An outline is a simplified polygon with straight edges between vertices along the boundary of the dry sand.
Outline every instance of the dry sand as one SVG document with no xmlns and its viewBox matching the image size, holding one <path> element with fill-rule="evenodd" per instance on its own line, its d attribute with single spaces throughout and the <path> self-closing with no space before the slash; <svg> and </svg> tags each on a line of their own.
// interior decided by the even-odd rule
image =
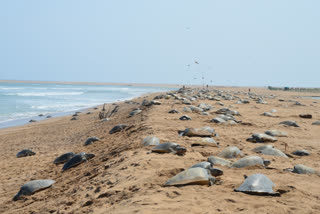
<svg viewBox="0 0 320 214">
<path fill-rule="evenodd" d="M 71 116 L 61 117 L 17 127 L 0 130 L 0 213 L 200 213 L 320 213 L 320 177 L 316 175 L 303 175 L 282 171 L 286 168 L 291 168 L 297 164 L 303 164 L 320 171 L 320 126 L 310 125 L 316 120 L 320 120 L 319 103 L 312 103 L 318 100 L 297 98 L 306 94 L 287 92 L 275 92 L 262 89 L 252 89 L 254 93 L 267 95 L 274 94 L 278 96 L 274 99 L 265 99 L 269 104 L 257 104 L 253 101 L 249 104 L 235 104 L 236 100 L 222 100 L 226 107 L 233 105 L 231 109 L 239 111 L 241 116 L 236 117 L 246 123 L 233 126 L 218 125 L 209 121 L 217 115 L 213 112 L 223 107 L 211 100 L 198 100 L 193 102 L 195 106 L 203 102 L 212 105 L 216 108 L 210 111 L 210 117 L 196 113 L 186 113 L 193 119 L 189 121 L 182 121 L 178 119 L 183 114 L 182 110 L 186 106 L 176 99 L 161 99 L 162 104 L 149 107 L 142 107 L 136 104 L 118 103 L 121 109 L 107 121 L 101 122 L 98 117 L 100 110 L 91 110 L 92 114 L 81 113 L 78 120 L 70 120 Z M 171 177 L 198 162 L 206 161 L 208 156 L 215 155 L 228 146 L 234 145 L 240 148 L 245 155 L 255 155 L 252 149 L 260 145 L 245 141 L 252 133 L 263 132 L 270 129 L 277 129 L 288 133 L 288 137 L 279 138 L 273 145 L 284 152 L 285 144 L 289 146 L 286 152 L 290 153 L 297 149 L 305 149 L 311 152 L 311 156 L 287 158 L 259 155 L 272 161 L 269 169 L 258 167 L 235 169 L 220 167 L 225 172 L 221 177 L 221 184 L 212 186 L 190 185 L 179 187 L 164 187 L 163 184 Z M 244 180 L 244 175 L 250 175 L 256 173 L 264 173 L 276 184 L 275 190 L 281 188 L 289 191 L 279 197 L 249 195 L 234 191 Z M 212 126 L 220 136 L 214 138 L 222 147 L 191 147 L 192 138 L 178 136 L 177 131 L 190 127 L 199 128 L 205 126 Z M 141 141 L 149 135 L 157 136 L 162 142 L 171 141 L 187 147 L 188 151 L 185 156 L 166 154 L 148 153 L 151 147 L 143 147 Z M 94 153 L 96 157 L 72 169 L 61 172 L 62 165 L 55 166 L 52 162 L 58 156 L 69 151 Z M 52 179 L 56 181 L 54 186 L 14 202 L 12 198 L 24 183 L 36 179 Z M 110 135 L 109 130 L 117 124 L 131 125 L 131 129 Z M 21 150 L 29 148 L 37 153 L 35 156 L 16 158 L 16 154 Z M 86 139 L 95 135 L 103 141 L 87 146 L 82 146 Z M 296 120 L 300 127 L 287 127 L 277 124 L 285 120 Z M 276 108 L 278 118 L 265 117 L 260 114 Z M 128 119 L 129 112 L 139 106 L 143 112 Z M 145 99 L 152 100 L 155 94 L 133 99 L 140 103 Z M 313 114 L 313 119 L 303 119 L 297 115 L 306 113 Z M 243 91 L 248 89 L 236 88 L 223 88 L 223 90 Z M 304 106 L 294 105 L 289 99 L 300 101 Z M 179 110 L 180 114 L 167 114 L 173 108 Z M 278 102 L 281 97 L 286 102 Z M 236 96 L 248 97 L 244 94 Z M 110 103 L 107 108 L 112 107 Z"/>
</svg>

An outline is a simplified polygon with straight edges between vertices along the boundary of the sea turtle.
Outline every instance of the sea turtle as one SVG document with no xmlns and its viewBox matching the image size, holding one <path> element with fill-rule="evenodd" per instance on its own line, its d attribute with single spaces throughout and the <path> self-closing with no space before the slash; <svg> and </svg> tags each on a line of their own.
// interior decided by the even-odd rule
<svg viewBox="0 0 320 214">
<path fill-rule="evenodd" d="M 254 149 L 254 151 L 262 154 L 274 156 L 283 157 L 288 158 L 288 156 L 281 151 L 277 149 L 270 145 L 266 145 L 264 146 L 258 147 Z"/>
<path fill-rule="evenodd" d="M 151 103 L 153 105 L 161 105 L 162 103 L 156 100 L 152 100 Z"/>
<path fill-rule="evenodd" d="M 203 109 L 202 108 L 191 105 L 191 106 L 188 107 L 190 108 L 192 112 L 198 113 L 203 112 Z"/>
<path fill-rule="evenodd" d="M 134 109 L 134 110 L 130 112 L 129 117 L 131 117 L 138 114 L 142 112 L 142 110 L 138 108 L 136 109 Z"/>
<path fill-rule="evenodd" d="M 175 109 L 173 109 L 168 112 L 168 113 L 172 114 L 179 113 L 179 111 Z"/>
<path fill-rule="evenodd" d="M 265 131 L 265 134 L 275 137 L 287 137 L 287 133 L 282 131 L 274 130 L 269 130 Z"/>
<path fill-rule="evenodd" d="M 262 146 L 256 147 L 256 148 L 252 150 L 255 152 L 259 152 L 265 149 L 270 148 L 274 148 L 274 146 L 272 145 L 264 145 Z"/>
<path fill-rule="evenodd" d="M 35 152 L 34 152 L 30 149 L 26 149 L 24 150 L 23 150 L 16 154 L 17 158 L 25 157 L 28 156 L 32 156 L 36 154 Z"/>
<path fill-rule="evenodd" d="M 68 169 L 78 165 L 96 156 L 93 154 L 88 154 L 84 152 L 80 152 L 82 153 L 77 154 L 70 159 L 70 160 L 65 163 L 62 169 L 64 171 Z"/>
<path fill-rule="evenodd" d="M 143 100 L 141 105 L 143 106 L 147 106 L 148 107 L 152 105 L 151 101 L 145 100 Z"/>
<path fill-rule="evenodd" d="M 191 108 L 188 106 L 187 106 L 183 108 L 183 112 L 190 113 L 192 112 Z"/>
<path fill-rule="evenodd" d="M 228 160 L 226 160 L 222 158 L 214 156 L 210 156 L 209 158 L 208 156 L 208 162 L 212 163 L 214 165 L 229 166 L 231 166 L 232 162 Z"/>
<path fill-rule="evenodd" d="M 184 115 L 179 118 L 181 120 L 192 120 L 191 117 L 188 116 L 188 115 Z"/>
<path fill-rule="evenodd" d="M 204 110 L 204 111 L 208 111 L 214 108 L 212 105 L 204 103 L 201 103 L 197 106 L 200 108 Z"/>
<path fill-rule="evenodd" d="M 151 152 L 162 153 L 172 153 L 176 154 L 180 156 L 182 156 L 186 153 L 187 149 L 184 147 L 182 147 L 176 143 L 168 142 L 157 145 L 156 147 L 152 148 Z"/>
<path fill-rule="evenodd" d="M 109 132 L 109 134 L 111 134 L 122 131 L 123 130 L 129 126 L 122 124 L 121 124 L 114 126 Z"/>
<path fill-rule="evenodd" d="M 144 146 L 149 146 L 153 145 L 153 146 L 161 144 L 160 143 L 160 142 L 159 138 L 158 138 L 154 136 L 149 136 L 145 138 L 142 143 Z"/>
<path fill-rule="evenodd" d="M 67 162 L 68 161 L 74 156 L 75 156 L 75 153 L 73 152 L 70 152 L 66 153 L 56 158 L 53 163 L 57 165 L 63 163 Z"/>
<path fill-rule="evenodd" d="M 72 117 L 71 120 L 78 120 L 78 118 L 74 117 Z"/>
<path fill-rule="evenodd" d="M 31 195 L 36 192 L 47 188 L 51 186 L 51 185 L 55 183 L 55 181 L 54 180 L 46 179 L 44 180 L 33 180 L 26 183 L 21 187 L 19 192 L 14 196 L 13 200 L 15 201 L 19 200 L 21 196 L 26 195 Z"/>
<path fill-rule="evenodd" d="M 313 125 L 320 125 L 320 121 L 316 121 L 311 124 Z"/>
<path fill-rule="evenodd" d="M 90 137 L 85 141 L 84 146 L 91 145 L 93 142 L 100 141 L 99 138 L 98 138 L 94 136 L 92 137 Z"/>
<path fill-rule="evenodd" d="M 192 147 L 197 146 L 206 146 L 215 147 L 219 147 L 219 143 L 215 142 L 215 140 L 209 137 L 204 137 L 206 138 L 194 138 L 192 139 L 192 143 L 191 145 Z"/>
<path fill-rule="evenodd" d="M 165 184 L 165 186 L 177 186 L 190 184 L 207 185 L 212 185 L 214 184 L 216 180 L 215 179 L 210 173 L 208 170 L 200 167 L 196 167 L 194 168 L 190 168 L 186 170 L 179 173 L 173 177 L 168 180 Z"/>
<path fill-rule="evenodd" d="M 242 168 L 250 166 L 259 165 L 266 167 L 272 163 L 268 160 L 265 160 L 258 156 L 247 156 L 240 159 L 233 163 L 232 162 L 231 168 Z"/>
<path fill-rule="evenodd" d="M 310 114 L 300 114 L 299 117 L 307 119 L 311 119 L 312 117 L 312 115 Z"/>
<path fill-rule="evenodd" d="M 278 196 L 281 194 L 273 191 L 273 186 L 275 186 L 275 184 L 266 176 L 262 174 L 254 174 L 248 177 L 245 177 L 245 180 L 241 186 L 234 190 L 237 192 L 243 192 L 248 194 L 261 195 L 271 195 Z"/>
<path fill-rule="evenodd" d="M 311 153 L 306 150 L 297 150 L 291 153 L 298 156 L 309 156 L 310 154 Z"/>
<path fill-rule="evenodd" d="M 217 177 L 215 176 L 219 176 L 223 175 L 223 171 L 222 170 L 217 168 L 213 168 L 213 164 L 210 162 L 204 161 L 206 162 L 201 162 L 194 165 L 189 168 L 194 168 L 199 167 L 209 170 L 211 175 Z"/>
<path fill-rule="evenodd" d="M 188 128 L 183 131 L 178 131 L 179 135 L 183 136 L 194 137 L 210 137 L 214 136 L 214 129 L 213 129 L 210 127 L 204 127 L 200 128 Z"/>
<path fill-rule="evenodd" d="M 219 123 L 223 123 L 227 122 L 223 119 L 219 117 L 215 117 L 217 118 L 214 118 L 210 121 L 212 122 L 217 123 L 221 124 Z"/>
<path fill-rule="evenodd" d="M 288 171 L 299 174 L 315 174 L 320 175 L 320 173 L 313 169 L 313 168 L 300 164 L 296 165 L 295 165 L 293 169 L 286 169 L 283 171 Z"/>
<path fill-rule="evenodd" d="M 222 152 L 218 155 L 221 157 L 230 159 L 232 158 L 236 158 L 238 156 L 244 155 L 243 154 L 239 148 L 235 146 L 230 146 L 222 150 Z"/>
<path fill-rule="evenodd" d="M 278 124 L 282 125 L 281 124 L 283 125 L 295 127 L 299 127 L 299 125 L 295 122 L 297 121 L 283 121 Z"/>
<path fill-rule="evenodd" d="M 247 138 L 247 141 L 255 143 L 273 142 L 277 141 L 277 139 L 271 136 L 266 134 L 256 133 L 251 136 L 252 137 Z"/>
<path fill-rule="evenodd" d="M 262 114 L 261 115 L 269 117 L 278 117 L 278 116 L 271 114 L 273 113 L 267 112 L 265 112 Z"/>
</svg>

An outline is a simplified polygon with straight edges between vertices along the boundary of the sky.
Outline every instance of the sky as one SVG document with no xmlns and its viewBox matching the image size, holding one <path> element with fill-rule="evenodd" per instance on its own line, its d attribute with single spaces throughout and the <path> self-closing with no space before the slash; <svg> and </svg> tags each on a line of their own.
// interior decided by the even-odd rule
<svg viewBox="0 0 320 214">
<path fill-rule="evenodd" d="M 1 0 L 0 5 L 0 79 L 5 80 L 83 81 L 94 82 L 145 83 L 230 85 L 235 86 L 281 86 L 304 87 L 320 87 L 320 0 L 314 0 L 197 0 L 119 0 L 115 1 L 107 0 L 27 0 Z"/>
</svg>

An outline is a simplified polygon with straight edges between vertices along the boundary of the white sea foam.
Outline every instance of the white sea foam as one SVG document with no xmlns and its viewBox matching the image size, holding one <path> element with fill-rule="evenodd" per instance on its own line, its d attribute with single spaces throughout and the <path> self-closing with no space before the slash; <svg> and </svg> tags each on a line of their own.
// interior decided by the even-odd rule
<svg viewBox="0 0 320 214">
<path fill-rule="evenodd" d="M 18 96 L 31 97 L 35 97 L 52 96 L 59 96 L 76 95 L 81 95 L 85 93 L 83 92 L 52 92 L 28 92 L 24 93 L 8 93 L 4 95 L 11 96 Z"/>
<path fill-rule="evenodd" d="M 44 119 L 45 117 L 38 118 L 38 114 L 51 115 L 61 115 L 98 105 L 105 103 L 110 103 L 123 100 L 127 100 L 141 95 L 146 93 L 150 93 L 160 91 L 165 91 L 165 88 L 140 87 L 126 86 L 108 86 L 86 85 L 75 85 L 41 84 L 12 83 L 0 84 L 0 124 L 1 122 L 0 128 L 5 127 L 4 121 L 13 124 L 19 120 L 27 121 L 31 118 Z"/>
</svg>

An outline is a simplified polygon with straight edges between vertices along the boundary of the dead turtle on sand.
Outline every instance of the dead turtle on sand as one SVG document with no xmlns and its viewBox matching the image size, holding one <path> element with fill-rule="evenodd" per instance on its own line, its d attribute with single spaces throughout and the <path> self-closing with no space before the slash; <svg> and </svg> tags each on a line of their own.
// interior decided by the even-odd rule
<svg viewBox="0 0 320 214">
<path fill-rule="evenodd" d="M 280 125 L 283 124 L 281 125 L 296 127 L 301 127 L 295 122 L 297 121 L 284 121 L 279 123 Z"/>
<path fill-rule="evenodd" d="M 54 180 L 46 179 L 44 180 L 36 180 L 30 181 L 26 183 L 21 187 L 19 192 L 14 196 L 13 200 L 15 201 L 19 200 L 21 196 L 26 195 L 31 195 L 36 192 L 47 188 L 51 186 L 51 185 L 55 183 L 55 181 Z"/>
<path fill-rule="evenodd" d="M 267 155 L 282 157 L 288 158 L 288 156 L 286 154 L 279 150 L 275 148 L 273 147 L 275 146 L 269 145 L 263 145 L 265 146 L 261 146 L 254 149 L 253 151 L 255 151 L 255 152 Z"/>
<path fill-rule="evenodd" d="M 17 158 L 25 157 L 30 156 L 32 156 L 36 154 L 35 152 L 34 152 L 30 149 L 26 149 L 24 150 L 23 150 L 16 154 Z"/>
<path fill-rule="evenodd" d="M 243 154 L 239 148 L 235 146 L 230 146 L 222 150 L 222 152 L 218 155 L 221 157 L 230 159 L 235 158 L 238 156 L 242 156 Z"/>
<path fill-rule="evenodd" d="M 213 185 L 216 181 L 216 179 L 210 174 L 209 170 L 205 169 L 201 167 L 197 167 L 193 168 L 190 168 L 186 170 L 179 173 L 173 177 L 168 180 L 165 184 L 165 186 L 178 186 L 190 184 L 203 185 Z"/>
<path fill-rule="evenodd" d="M 272 163 L 268 160 L 265 160 L 258 156 L 247 156 L 245 157 L 240 159 L 233 163 L 232 162 L 231 168 L 242 168 L 256 165 L 260 165 L 266 167 Z"/>
<path fill-rule="evenodd" d="M 176 154 L 180 156 L 182 156 L 186 153 L 187 149 L 184 147 L 182 147 L 176 143 L 168 142 L 157 145 L 156 147 L 152 148 L 151 152 L 162 153 L 172 153 Z"/>
<path fill-rule="evenodd" d="M 99 138 L 98 138 L 94 136 L 92 137 L 90 137 L 85 141 L 84 146 L 91 145 L 93 142 L 100 141 Z"/>
<path fill-rule="evenodd" d="M 214 129 L 208 126 L 200 128 L 186 128 L 186 129 L 182 131 L 178 131 L 178 133 L 180 136 L 197 137 L 210 137 L 215 136 Z"/>
<path fill-rule="evenodd" d="M 228 160 L 223 159 L 223 158 L 213 156 L 209 156 L 211 157 L 208 157 L 208 162 L 212 163 L 213 165 L 228 166 L 228 167 L 231 166 L 232 162 Z"/>
<path fill-rule="evenodd" d="M 265 131 L 265 134 L 275 137 L 286 137 L 288 136 L 286 132 L 275 130 L 269 130 Z"/>
<path fill-rule="evenodd" d="M 316 174 L 320 176 L 320 172 L 318 172 L 312 168 L 301 164 L 297 164 L 299 165 L 295 165 L 293 169 L 286 169 L 283 171 L 288 171 L 299 174 Z"/>
<path fill-rule="evenodd" d="M 53 163 L 57 165 L 60 164 L 64 163 L 68 161 L 74 156 L 75 156 L 75 153 L 73 152 L 70 152 L 66 153 L 56 158 Z"/>
<path fill-rule="evenodd" d="M 262 174 L 254 174 L 250 176 L 249 177 L 245 176 L 245 180 L 241 186 L 234 190 L 237 192 L 243 192 L 248 194 L 259 195 L 267 195 L 280 196 L 280 193 L 276 192 L 273 191 L 273 186 L 275 186 L 275 184 L 266 176 Z"/>
<path fill-rule="evenodd" d="M 80 152 L 82 153 L 77 154 L 70 159 L 70 160 L 65 163 L 62 169 L 64 171 L 68 169 L 78 165 L 96 156 L 93 154 L 88 154 L 84 152 Z"/>
<path fill-rule="evenodd" d="M 201 162 L 194 165 L 189 168 L 194 168 L 199 167 L 209 170 L 211 175 L 217 177 L 215 176 L 219 176 L 223 175 L 223 171 L 222 170 L 217 168 L 213 168 L 213 164 L 210 162 L 204 161 L 206 162 Z"/>
<path fill-rule="evenodd" d="M 151 146 L 151 145 L 155 146 L 160 144 L 160 139 L 154 136 L 149 136 L 145 138 L 142 142 L 143 146 Z"/>
<path fill-rule="evenodd" d="M 109 132 L 109 134 L 111 134 L 122 131 L 123 130 L 129 126 L 126 125 L 121 124 L 114 126 Z"/>
<path fill-rule="evenodd" d="M 260 133 L 256 133 L 254 134 L 250 137 L 246 139 L 246 141 L 256 143 L 272 142 L 278 141 L 277 140 L 277 139 L 269 135 Z"/>
</svg>

